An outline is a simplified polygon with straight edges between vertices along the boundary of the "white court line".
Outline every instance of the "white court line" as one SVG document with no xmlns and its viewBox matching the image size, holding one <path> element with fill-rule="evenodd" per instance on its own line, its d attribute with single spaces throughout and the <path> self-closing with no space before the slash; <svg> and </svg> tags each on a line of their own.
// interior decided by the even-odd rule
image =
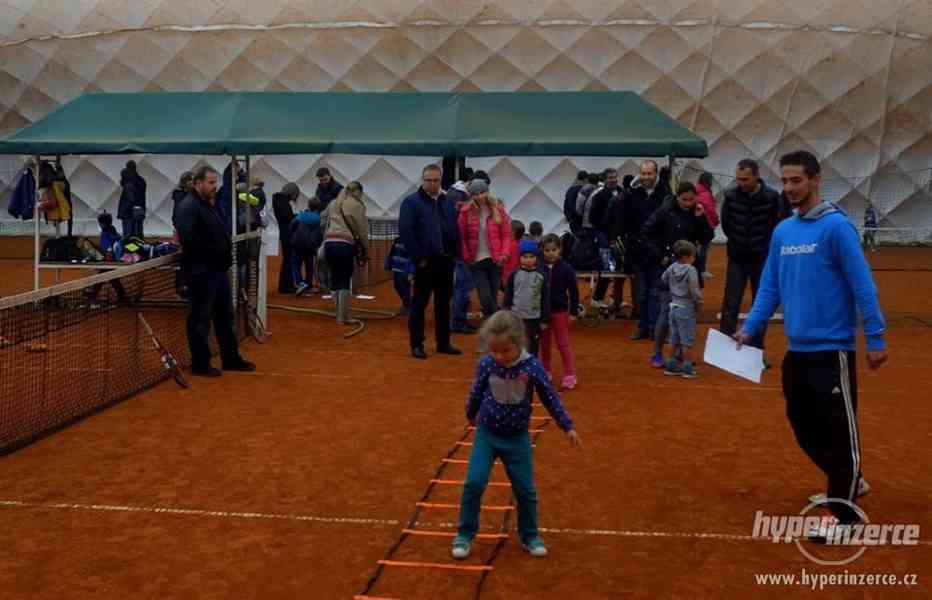
<svg viewBox="0 0 932 600">
<path fill-rule="evenodd" d="M 329 517 L 293 514 L 288 514 L 222 511 L 197 509 L 165 508 L 133 506 L 60 503 L 36 503 L 8 500 L 0 500 L 0 507 L 36 509 L 79 510 L 107 512 L 145 513 L 240 519 L 257 519 L 299 521 L 304 521 L 333 524 L 386 525 L 395 526 L 400 524 L 399 520 L 394 520 L 348 517 Z"/>
<path fill-rule="evenodd" d="M 163 508 L 135 506 L 59 503 L 35 503 L 11 500 L 0 500 L 0 507 L 46 510 L 60 510 L 162 514 L 233 519 L 276 520 L 338 524 L 397 526 L 402 524 L 401 520 L 352 517 L 330 517 L 283 513 L 239 512 L 197 509 Z M 679 532 L 560 528 L 540 528 L 541 532 L 551 534 L 620 537 L 695 539 L 705 539 L 739 541 L 771 542 L 770 538 L 756 538 L 749 535 L 731 534 L 712 532 Z M 418 521 L 416 524 L 425 527 L 456 528 L 458 524 L 450 522 L 432 523 Z M 932 541 L 918 541 L 919 545 L 932 545 Z"/>
</svg>

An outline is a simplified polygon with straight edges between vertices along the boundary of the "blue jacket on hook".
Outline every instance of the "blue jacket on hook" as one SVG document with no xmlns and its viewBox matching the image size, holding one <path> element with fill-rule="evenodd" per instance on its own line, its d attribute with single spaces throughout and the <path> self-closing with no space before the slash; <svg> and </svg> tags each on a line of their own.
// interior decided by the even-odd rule
<svg viewBox="0 0 932 600">
<path fill-rule="evenodd" d="M 10 200 L 8 207 L 9 214 L 15 218 L 26 220 L 31 220 L 34 216 L 35 205 L 37 189 L 35 179 L 32 171 L 28 169 L 24 169 L 22 174 L 18 181 Z"/>
</svg>

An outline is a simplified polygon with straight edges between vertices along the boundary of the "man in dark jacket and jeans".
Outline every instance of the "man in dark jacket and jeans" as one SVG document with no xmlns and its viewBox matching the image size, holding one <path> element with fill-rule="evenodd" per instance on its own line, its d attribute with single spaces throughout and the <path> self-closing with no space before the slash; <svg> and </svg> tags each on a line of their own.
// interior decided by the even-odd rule
<svg viewBox="0 0 932 600">
<path fill-rule="evenodd" d="M 293 255 L 290 237 L 290 227 L 295 216 L 293 206 L 301 192 L 296 184 L 289 182 L 284 185 L 281 191 L 273 195 L 273 210 L 279 230 L 279 237 L 282 258 L 278 282 L 278 294 L 293 294 L 296 290 L 296 283 L 293 277 Z"/>
<path fill-rule="evenodd" d="M 658 181 L 658 166 L 654 160 L 646 160 L 641 165 L 639 178 L 623 200 L 622 212 L 623 216 L 623 230 L 626 235 L 625 262 L 626 269 L 632 269 L 635 277 L 636 304 L 639 315 L 638 329 L 631 339 L 638 340 L 650 338 L 657 320 L 659 309 L 657 298 L 661 272 L 657 261 L 651 260 L 643 233 L 644 227 L 648 220 L 671 196 L 670 191 Z"/>
<path fill-rule="evenodd" d="M 146 214 L 146 205 L 147 185 L 145 179 L 138 173 L 135 161 L 131 160 L 126 163 L 126 167 L 121 172 L 121 193 L 118 205 L 118 212 L 117 217 L 121 220 L 123 227 L 123 238 L 136 237 L 142 238 L 144 234 L 143 225 Z"/>
<path fill-rule="evenodd" d="M 441 191 L 442 170 L 436 165 L 431 164 L 423 169 L 421 187 L 402 202 L 399 220 L 400 236 L 415 266 L 414 287 L 411 311 L 409 317 L 409 331 L 412 356 L 419 359 L 427 358 L 424 348 L 425 311 L 433 293 L 434 297 L 435 328 L 438 354 L 458 355 L 462 353 L 450 344 L 450 314 L 455 260 L 460 252 L 460 239 L 455 206 Z"/>
<path fill-rule="evenodd" d="M 321 205 L 320 213 L 326 209 L 330 202 L 337 198 L 344 187 L 334 179 L 328 167 L 320 167 L 316 173 L 319 183 L 315 194 Z"/>
<path fill-rule="evenodd" d="M 677 189 L 676 199 L 666 203 L 652 215 L 644 227 L 643 234 L 648 264 L 655 265 L 651 272 L 657 276 L 656 291 L 650 301 L 654 303 L 657 317 L 652 331 L 654 339 L 654 352 L 651 359 L 653 367 L 663 366 L 662 348 L 669 331 L 669 310 L 664 311 L 664 305 L 668 307 L 672 300 L 669 287 L 661 281 L 662 274 L 672 262 L 677 259 L 672 250 L 677 241 L 684 240 L 699 246 L 710 243 L 714 236 L 714 231 L 705 216 L 703 206 L 697 202 L 696 189 L 692 183 L 684 182 Z M 702 284 L 701 274 L 698 282 Z"/>
<path fill-rule="evenodd" d="M 590 219 L 601 234 L 601 248 L 609 247 L 617 239 L 614 234 L 620 234 L 621 216 L 623 208 L 624 189 L 619 185 L 618 170 L 613 168 L 608 168 L 603 172 L 604 180 L 604 186 L 592 194 Z M 623 293 L 624 279 L 617 278 L 612 280 L 613 286 L 613 299 L 612 312 L 616 314 L 620 311 Z M 610 280 L 606 278 L 600 278 L 593 296 L 593 305 L 599 307 L 604 306 L 604 300 Z"/>
<path fill-rule="evenodd" d="M 210 166 L 199 168 L 194 177 L 194 188 L 179 204 L 176 219 L 176 224 L 182 245 L 181 265 L 190 282 L 190 310 L 187 322 L 187 331 L 192 360 L 192 373 L 199 376 L 218 377 L 223 373 L 211 365 L 211 353 L 208 340 L 212 320 L 220 348 L 223 370 L 250 372 L 255 370 L 255 365 L 244 360 L 240 355 L 235 331 L 231 288 L 228 271 L 232 264 L 232 244 L 230 231 L 225 227 L 216 205 L 216 196 L 219 173 Z"/>
<path fill-rule="evenodd" d="M 749 159 L 739 161 L 736 170 L 737 186 L 725 192 L 721 213 L 721 225 L 726 236 L 728 261 L 720 327 L 723 334 L 734 335 L 737 329 L 738 318 L 745 288 L 750 283 L 752 299 L 756 297 L 774 229 L 781 219 L 782 205 L 780 194 L 767 186 L 760 180 L 758 163 Z M 764 349 L 765 325 L 750 344 L 756 347 Z"/>
<path fill-rule="evenodd" d="M 567 190 L 565 194 L 564 207 L 564 214 L 571 231 L 575 236 L 582 228 L 582 218 L 579 214 L 576 209 L 578 195 L 583 186 L 587 183 L 589 175 L 586 171 L 579 171 L 575 181 Z"/>
</svg>

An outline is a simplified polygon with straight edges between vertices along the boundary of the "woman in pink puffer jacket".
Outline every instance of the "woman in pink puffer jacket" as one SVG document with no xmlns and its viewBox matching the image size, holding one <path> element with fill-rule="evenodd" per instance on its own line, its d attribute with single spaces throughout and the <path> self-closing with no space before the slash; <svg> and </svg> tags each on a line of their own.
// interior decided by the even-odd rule
<svg viewBox="0 0 932 600">
<path fill-rule="evenodd" d="M 715 230 L 720 223 L 720 219 L 717 210 L 715 198 L 711 191 L 713 186 L 714 181 L 710 173 L 703 172 L 700 176 L 696 185 L 698 203 L 702 205 L 704 213 L 711 228 Z M 699 250 L 696 262 L 696 266 L 700 273 L 705 272 L 706 276 L 712 275 L 707 272 L 707 258 L 709 249 L 711 244 L 704 244 Z"/>
<path fill-rule="evenodd" d="M 503 206 L 488 193 L 488 184 L 480 179 L 475 179 L 467 186 L 471 201 L 463 206 L 458 217 L 463 260 L 469 267 L 475 282 L 484 315 L 487 318 L 498 311 L 498 291 L 501 279 L 501 268 L 508 261 L 511 243 L 511 234 L 510 221 Z"/>
</svg>

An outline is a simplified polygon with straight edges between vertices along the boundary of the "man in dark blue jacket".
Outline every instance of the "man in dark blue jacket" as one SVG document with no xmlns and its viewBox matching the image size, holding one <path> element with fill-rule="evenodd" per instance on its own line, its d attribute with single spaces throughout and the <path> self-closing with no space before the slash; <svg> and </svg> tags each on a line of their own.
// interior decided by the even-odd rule
<svg viewBox="0 0 932 600">
<path fill-rule="evenodd" d="M 316 190 L 315 195 L 321 203 L 320 213 L 326 209 L 330 202 L 337 198 L 344 187 L 334 179 L 329 168 L 323 166 L 317 170 L 316 174 L 319 184 Z"/>
<path fill-rule="evenodd" d="M 211 352 L 208 340 L 212 322 L 220 349 L 223 371 L 255 372 L 255 365 L 247 361 L 240 355 L 234 325 L 232 294 L 228 271 L 233 262 L 231 232 L 226 228 L 218 211 L 216 196 L 218 173 L 211 167 L 203 166 L 194 175 L 194 188 L 179 204 L 176 216 L 176 223 L 182 247 L 181 265 L 190 283 L 190 310 L 187 323 L 188 340 L 192 358 L 192 374 L 206 377 L 218 377 L 223 373 L 211 365 Z"/>
<path fill-rule="evenodd" d="M 460 253 L 460 240 L 455 206 L 441 190 L 442 169 L 433 163 L 423 169 L 421 187 L 403 201 L 400 211 L 399 224 L 400 236 L 415 266 L 414 291 L 409 319 L 409 331 L 412 356 L 419 359 L 427 358 L 424 348 L 425 334 L 425 311 L 432 294 L 434 295 L 435 325 L 437 353 L 457 355 L 462 353 L 450 344 L 450 315 L 453 286 L 454 261 Z"/>
</svg>

